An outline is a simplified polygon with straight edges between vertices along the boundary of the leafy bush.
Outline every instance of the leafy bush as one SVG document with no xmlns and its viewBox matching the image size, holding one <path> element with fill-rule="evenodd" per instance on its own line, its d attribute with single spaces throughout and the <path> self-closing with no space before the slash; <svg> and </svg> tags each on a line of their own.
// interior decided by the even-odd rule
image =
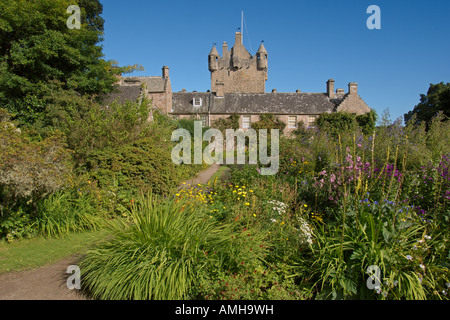
<svg viewBox="0 0 450 320">
<path fill-rule="evenodd" d="M 1 202 L 0 209 L 1 212 L 12 210 L 17 204 L 34 203 L 61 188 L 64 184 L 68 176 L 72 169 L 71 158 L 71 153 L 66 147 L 64 136 L 61 132 L 55 131 L 43 140 L 35 141 L 32 136 L 16 128 L 13 123 L 9 120 L 9 116 L 4 110 L 0 109 L 0 147 L 2 151 L 0 155 L 0 198 Z"/>
<path fill-rule="evenodd" d="M 6 239 L 7 242 L 11 242 L 17 239 L 26 238 L 34 236 L 36 233 L 34 226 L 34 221 L 31 216 L 23 211 L 20 207 L 18 211 L 13 211 L 6 215 L 1 214 L 0 219 L 0 239 Z"/>
<path fill-rule="evenodd" d="M 88 159 L 87 166 L 93 178 L 98 181 L 101 188 L 107 190 L 130 191 L 135 194 L 139 194 L 140 191 L 145 192 L 150 190 L 155 193 L 167 195 L 173 188 L 177 186 L 179 179 L 175 165 L 171 159 L 171 151 L 165 144 L 160 141 L 156 141 L 152 138 L 148 137 L 139 140 L 135 142 L 123 145 L 117 148 L 107 148 L 93 152 Z"/>
</svg>

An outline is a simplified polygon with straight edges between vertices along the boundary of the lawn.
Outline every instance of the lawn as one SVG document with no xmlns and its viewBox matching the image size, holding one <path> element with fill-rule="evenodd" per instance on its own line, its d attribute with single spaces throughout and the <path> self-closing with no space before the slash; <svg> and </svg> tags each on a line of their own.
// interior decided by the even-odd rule
<svg viewBox="0 0 450 320">
<path fill-rule="evenodd" d="M 0 274 L 11 271 L 20 271 L 27 270 L 43 266 L 64 258 L 68 256 L 81 253 L 85 251 L 93 244 L 105 236 L 105 231 L 87 231 L 79 233 L 72 233 L 68 236 L 57 238 L 50 238 L 38 237 L 30 239 L 22 239 L 9 243 L 4 242 L 0 244 Z"/>
</svg>

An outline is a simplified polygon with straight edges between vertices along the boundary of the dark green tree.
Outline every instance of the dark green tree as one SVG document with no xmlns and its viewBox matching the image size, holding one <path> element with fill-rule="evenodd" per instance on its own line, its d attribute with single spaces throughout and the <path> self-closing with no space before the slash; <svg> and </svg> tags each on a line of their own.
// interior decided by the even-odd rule
<svg viewBox="0 0 450 320">
<path fill-rule="evenodd" d="M 416 115 L 415 120 L 415 124 L 421 123 L 422 121 L 426 123 L 430 123 L 433 118 L 441 111 L 443 111 L 444 119 L 448 119 L 450 116 L 450 83 L 441 82 L 437 84 L 430 84 L 427 94 L 420 94 L 420 103 L 416 105 L 412 111 L 410 111 L 404 115 L 404 120 L 406 124 L 411 120 L 413 115 Z"/>
<path fill-rule="evenodd" d="M 49 101 L 49 97 L 56 91 L 69 90 L 81 95 L 96 97 L 111 91 L 117 74 L 129 72 L 140 67 L 136 66 L 119 67 L 115 61 L 105 60 L 102 51 L 101 43 L 104 26 L 104 21 L 100 15 L 103 9 L 101 3 L 97 0 L 1 0 L 0 6 L 0 104 L 5 106 L 24 122 L 33 122 L 45 113 L 45 106 Z M 79 29 L 68 29 L 67 21 L 71 14 L 66 11 L 70 5 L 78 5 L 81 10 L 81 25 Z"/>
</svg>

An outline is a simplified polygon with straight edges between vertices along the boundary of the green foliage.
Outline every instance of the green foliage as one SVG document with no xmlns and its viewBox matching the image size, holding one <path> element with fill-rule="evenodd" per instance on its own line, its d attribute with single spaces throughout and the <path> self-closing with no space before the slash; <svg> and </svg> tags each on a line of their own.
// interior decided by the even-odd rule
<svg viewBox="0 0 450 320">
<path fill-rule="evenodd" d="M 317 242 L 313 247 L 313 253 L 307 272 L 315 279 L 320 299 L 332 299 L 424 299 L 436 289 L 433 279 L 446 269 L 440 268 L 434 268 L 435 274 L 431 273 L 433 263 L 425 253 L 418 248 L 429 237 L 426 225 L 422 224 L 419 218 L 413 210 L 406 212 L 405 207 L 400 206 L 388 201 L 381 203 L 365 201 L 354 202 L 349 198 L 349 205 L 342 210 L 337 217 L 336 223 L 322 226 L 315 234 Z M 377 265 L 381 271 L 381 277 L 378 291 L 369 289 L 366 285 L 369 275 L 365 272 L 370 265 Z"/>
<path fill-rule="evenodd" d="M 59 131 L 52 132 L 48 137 L 41 141 L 34 141 L 32 136 L 15 127 L 13 123 L 9 120 L 9 115 L 2 109 L 0 109 L 0 147 L 2 151 L 0 155 L 0 186 L 1 212 L 12 210 L 17 203 L 33 203 L 56 191 L 63 186 L 72 168 L 71 161 L 71 155 L 65 144 L 64 137 Z"/>
<path fill-rule="evenodd" d="M 286 124 L 277 118 L 275 118 L 273 114 L 266 113 L 260 115 L 260 120 L 252 123 L 251 127 L 257 131 L 261 129 L 267 129 L 268 131 L 268 135 L 270 135 L 270 130 L 273 129 L 277 129 L 281 132 L 283 132 L 284 128 L 285 128 Z"/>
<path fill-rule="evenodd" d="M 356 120 L 363 133 L 364 134 L 368 135 L 373 133 L 375 129 L 375 127 L 377 120 L 377 115 L 375 110 L 371 109 L 372 110 L 368 113 L 361 115 L 356 116 Z"/>
<path fill-rule="evenodd" d="M 225 137 L 225 130 L 227 129 L 231 129 L 235 130 L 239 129 L 239 123 L 240 115 L 238 114 L 233 114 L 226 118 L 220 118 L 216 120 L 212 123 L 211 127 L 215 128 L 221 131 L 223 136 Z"/>
<path fill-rule="evenodd" d="M 207 262 L 209 248 L 221 240 L 220 227 L 205 215 L 203 210 L 197 207 L 182 205 L 187 203 L 168 201 L 162 202 L 158 199 L 149 196 L 140 199 L 132 209 L 130 215 L 133 223 L 114 228 L 112 238 L 103 242 L 89 252 L 81 262 L 80 267 L 83 271 L 82 282 L 90 294 L 96 299 L 130 299 L 134 300 L 149 299 L 185 299 L 196 282 L 198 274 Z"/>
<path fill-rule="evenodd" d="M 33 225 L 34 222 L 32 218 L 20 208 L 18 211 L 12 211 L 6 214 L 1 213 L 0 220 L 0 239 L 6 239 L 7 242 L 11 242 L 17 239 L 32 237 L 36 234 L 35 229 Z"/>
<path fill-rule="evenodd" d="M 112 149 L 135 141 L 149 135 L 150 129 L 150 124 L 148 121 L 150 107 L 146 100 L 141 103 L 135 102 L 127 102 L 123 104 L 113 103 L 110 107 L 106 108 L 94 103 L 89 103 L 85 101 L 85 112 L 76 113 L 73 117 L 69 117 L 66 121 L 67 138 L 69 146 L 76 152 L 75 157 L 80 165 L 83 165 L 92 152 L 108 148 Z M 76 105 L 76 101 L 75 104 L 68 103 L 71 107 Z"/>
<path fill-rule="evenodd" d="M 39 234 L 50 238 L 70 235 L 70 233 L 91 230 L 99 230 L 105 223 L 106 218 L 104 210 L 96 204 L 95 196 L 80 190 L 76 191 L 64 190 L 53 194 L 49 197 L 41 201 L 38 205 L 38 212 L 36 222 L 36 228 Z"/>
<path fill-rule="evenodd" d="M 118 191 L 130 191 L 136 195 L 141 191 L 150 191 L 157 194 L 166 195 L 177 186 L 179 181 L 175 165 L 171 159 L 171 150 L 167 148 L 167 145 L 161 141 L 157 141 L 152 137 L 147 137 L 115 148 L 108 147 L 101 150 L 94 151 L 89 157 L 87 163 L 87 167 L 94 179 L 98 181 L 101 188 L 107 190 L 113 190 L 116 184 Z"/>
<path fill-rule="evenodd" d="M 440 120 L 447 120 L 450 115 L 450 83 L 441 82 L 437 84 L 430 84 L 427 94 L 420 94 L 420 103 L 416 105 L 412 111 L 410 111 L 404 115 L 404 119 L 405 123 L 409 122 L 413 119 L 413 115 L 415 115 L 414 122 L 412 123 L 417 124 L 423 122 L 428 123 L 441 111 L 445 117 Z"/>
<path fill-rule="evenodd" d="M 353 131 L 357 128 L 358 124 L 356 120 L 356 116 L 352 114 L 344 112 L 338 112 L 334 113 L 327 113 L 321 114 L 319 118 L 315 121 L 320 130 L 325 131 L 329 133 L 336 138 L 339 134 L 346 132 Z"/>
<path fill-rule="evenodd" d="M 375 111 L 371 110 L 370 112 L 365 114 L 356 116 L 355 114 L 346 113 L 346 112 L 329 113 L 322 114 L 316 121 L 317 125 L 321 131 L 324 131 L 335 137 L 346 132 L 354 132 L 358 127 L 365 134 L 372 134 L 375 128 L 375 125 L 377 121 L 377 115 Z"/>
<path fill-rule="evenodd" d="M 107 61 L 103 59 L 102 47 L 98 44 L 102 41 L 103 26 L 104 22 L 100 15 L 104 9 L 98 0 L 86 0 L 78 1 L 81 11 L 82 24 L 80 29 L 68 29 L 66 21 L 70 15 L 66 12 L 69 5 L 77 4 L 67 0 L 57 0 L 53 1 L 39 0 L 30 1 L 22 0 L 6 0 L 0 4 L 2 15 L 0 27 L 0 102 L 17 115 L 22 121 L 26 122 L 39 119 L 49 96 L 54 91 L 75 91 L 83 95 L 95 96 L 110 92 L 113 84 L 116 80 L 115 75 L 141 68 L 140 66 L 132 66 L 118 67 L 116 61 Z"/>
</svg>

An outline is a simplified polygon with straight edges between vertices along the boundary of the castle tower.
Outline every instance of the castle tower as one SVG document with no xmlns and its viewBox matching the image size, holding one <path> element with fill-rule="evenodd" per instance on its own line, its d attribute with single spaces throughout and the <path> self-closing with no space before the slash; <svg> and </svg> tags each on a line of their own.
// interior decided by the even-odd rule
<svg viewBox="0 0 450 320">
<path fill-rule="evenodd" d="M 209 71 L 213 72 L 218 70 L 218 60 L 220 56 L 214 45 L 211 51 L 208 56 L 208 59 Z"/>
<path fill-rule="evenodd" d="M 267 65 L 268 55 L 263 43 L 253 57 L 242 44 L 242 35 L 239 31 L 235 33 L 235 45 L 229 50 L 225 41 L 222 49 L 222 58 L 218 53 L 214 45 L 208 57 L 209 65 L 209 70 L 211 73 L 211 89 L 217 96 L 221 96 L 225 93 L 265 93 L 265 82 L 267 79 Z"/>
</svg>

